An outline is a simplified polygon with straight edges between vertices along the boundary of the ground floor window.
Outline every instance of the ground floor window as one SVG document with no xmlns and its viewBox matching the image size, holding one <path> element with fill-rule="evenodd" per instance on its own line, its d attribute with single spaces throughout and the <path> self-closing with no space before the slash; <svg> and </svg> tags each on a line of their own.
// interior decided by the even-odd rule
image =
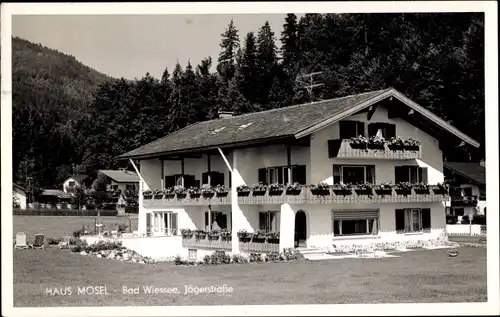
<svg viewBox="0 0 500 317">
<path fill-rule="evenodd" d="M 396 210 L 396 232 L 401 233 L 421 232 L 423 231 L 430 230 L 431 226 L 431 222 L 430 209 L 425 209 L 414 208 L 410 209 L 400 209 Z"/>
<path fill-rule="evenodd" d="M 158 233 L 168 235 L 178 235 L 178 214 L 171 212 L 153 212 L 148 214 L 146 222 L 147 226 L 147 233 Z"/>
<path fill-rule="evenodd" d="M 354 211 L 332 211 L 333 225 L 333 232 L 334 236 L 366 235 L 378 235 L 379 219 L 379 211 Z"/>
<path fill-rule="evenodd" d="M 278 232 L 280 231 L 279 222 L 279 212 L 277 211 L 269 211 L 265 212 L 259 212 L 259 230 L 262 230 L 268 232 Z"/>
</svg>

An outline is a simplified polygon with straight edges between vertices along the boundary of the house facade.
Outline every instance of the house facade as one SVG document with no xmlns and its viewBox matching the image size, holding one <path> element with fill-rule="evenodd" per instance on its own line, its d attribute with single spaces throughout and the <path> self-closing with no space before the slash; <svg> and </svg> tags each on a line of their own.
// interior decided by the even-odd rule
<svg viewBox="0 0 500 317">
<path fill-rule="evenodd" d="M 450 193 L 451 199 L 447 207 L 447 214 L 451 216 L 463 217 L 469 215 L 475 216 L 478 215 L 486 215 L 486 193 L 485 170 L 485 163 L 484 162 L 444 162 L 444 170 L 445 178 L 450 184 Z"/>
<path fill-rule="evenodd" d="M 63 184 L 63 191 L 66 193 L 70 194 L 74 193 L 75 189 L 78 187 L 87 187 L 90 185 L 89 180 L 90 180 L 88 175 L 81 174 L 83 175 L 75 175 L 71 176 L 64 181 Z"/>
<path fill-rule="evenodd" d="M 27 198 L 26 189 L 23 187 L 17 184 L 13 183 L 13 200 L 14 208 L 25 209 L 27 208 Z"/>
<path fill-rule="evenodd" d="M 352 96 L 197 123 L 119 157 L 131 161 L 137 168 L 139 176 L 139 234 L 148 237 L 170 236 L 172 249 L 189 257 L 197 251 L 223 249 L 238 252 L 276 251 L 291 248 L 343 249 L 361 244 L 400 243 L 438 239 L 445 234 L 448 193 L 444 185 L 442 145 L 448 142 L 465 142 L 471 146 L 480 146 L 477 142 L 392 88 Z M 215 242 L 211 243 L 209 238 L 216 231 L 226 232 Z"/>
</svg>

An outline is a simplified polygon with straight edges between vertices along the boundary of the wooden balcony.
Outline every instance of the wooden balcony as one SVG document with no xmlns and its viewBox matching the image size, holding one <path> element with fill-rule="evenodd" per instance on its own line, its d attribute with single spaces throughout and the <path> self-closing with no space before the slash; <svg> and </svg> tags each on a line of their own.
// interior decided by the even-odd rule
<svg viewBox="0 0 500 317">
<path fill-rule="evenodd" d="M 477 206 L 478 203 L 477 196 L 451 196 L 451 206 L 458 206 L 456 207 L 465 206 L 463 207 L 470 206 Z"/>
<path fill-rule="evenodd" d="M 252 238 L 253 239 L 245 239 L 239 238 L 239 248 L 241 252 L 254 253 L 279 253 L 279 239 L 272 240 L 264 239 L 260 240 Z"/>
<path fill-rule="evenodd" d="M 355 144 L 348 140 L 329 140 L 329 150 L 331 158 L 354 159 L 375 159 L 398 160 L 421 159 L 421 146 L 405 147 L 401 146 L 395 147 L 385 144 L 378 145 L 372 144 Z"/>
<path fill-rule="evenodd" d="M 294 204 L 370 204 L 393 203 L 406 203 L 423 202 L 428 203 L 445 201 L 449 200 L 449 194 L 436 186 L 429 186 L 428 191 L 421 191 L 413 189 L 404 191 L 394 187 L 391 189 L 382 190 L 375 185 L 373 189 L 368 190 L 356 189 L 343 190 L 332 186 L 320 189 L 315 189 L 309 186 L 303 186 L 297 190 L 292 190 L 270 191 L 269 189 L 263 192 L 256 192 L 252 191 L 242 192 L 238 192 L 238 203 L 241 205 L 280 205 L 285 203 Z M 145 196 L 144 203 L 144 207 L 186 206 L 209 205 L 231 205 L 231 192 L 222 197 L 215 194 L 211 197 L 185 194 L 172 197 L 167 195 L 159 197 L 152 197 L 148 199 Z"/>
<path fill-rule="evenodd" d="M 225 250 L 232 251 L 232 244 L 231 237 L 223 237 L 219 236 L 215 237 L 208 234 L 202 235 L 198 235 L 194 234 L 190 236 L 182 236 L 182 246 L 186 248 L 200 249 L 211 250 Z"/>
</svg>

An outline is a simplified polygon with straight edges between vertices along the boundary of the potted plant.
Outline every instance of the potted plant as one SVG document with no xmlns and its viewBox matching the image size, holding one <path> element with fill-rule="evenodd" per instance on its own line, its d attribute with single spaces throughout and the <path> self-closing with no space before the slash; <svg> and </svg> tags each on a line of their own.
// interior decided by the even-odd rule
<svg viewBox="0 0 500 317">
<path fill-rule="evenodd" d="M 204 184 L 201 189 L 201 192 L 204 198 L 212 198 L 215 194 L 215 192 L 211 185 L 205 184 Z"/>
<path fill-rule="evenodd" d="M 190 238 L 194 235 L 194 231 L 190 229 L 181 229 L 181 234 L 183 238 Z"/>
<path fill-rule="evenodd" d="M 280 235 L 279 232 L 268 232 L 267 235 L 267 239 L 268 243 L 277 244 L 279 244 L 279 239 Z"/>
<path fill-rule="evenodd" d="M 186 197 L 186 190 L 182 185 L 178 185 L 174 187 L 174 192 L 177 198 L 178 199 L 182 199 Z"/>
<path fill-rule="evenodd" d="M 276 183 L 269 185 L 269 195 L 272 196 L 278 196 L 282 194 L 284 189 L 284 186 L 280 184 Z"/>
<path fill-rule="evenodd" d="M 162 199 L 164 194 L 162 190 L 154 189 L 153 192 L 153 198 L 156 200 Z"/>
<path fill-rule="evenodd" d="M 250 188 L 246 185 L 241 185 L 237 187 L 237 190 L 238 196 L 248 196 L 250 193 Z"/>
<path fill-rule="evenodd" d="M 225 229 L 224 229 L 220 231 L 220 235 L 222 240 L 225 241 L 230 241 L 232 240 L 232 236 L 231 232 Z"/>
<path fill-rule="evenodd" d="M 206 231 L 202 230 L 197 230 L 196 229 L 195 234 L 197 240 L 204 239 L 205 239 L 207 234 Z"/>
<path fill-rule="evenodd" d="M 173 187 L 168 187 L 170 188 L 165 189 L 164 194 L 165 192 L 164 198 L 167 199 L 171 199 L 175 198 L 175 194 L 174 189 Z"/>
<path fill-rule="evenodd" d="M 385 148 L 384 146 L 386 142 L 384 138 L 382 137 L 371 136 L 368 143 L 368 149 L 379 150 L 384 150 Z"/>
<path fill-rule="evenodd" d="M 220 236 L 220 234 L 219 230 L 215 230 L 208 233 L 209 240 L 218 240 Z"/>
<path fill-rule="evenodd" d="M 252 236 L 252 234 L 247 232 L 247 231 L 243 229 L 239 231 L 238 232 L 237 234 L 239 239 L 243 242 L 249 242 L 251 240 Z"/>
<path fill-rule="evenodd" d="M 372 196 L 373 194 L 373 185 L 369 183 L 363 183 L 365 184 L 360 184 L 356 185 L 354 189 L 357 195 L 365 195 Z"/>
<path fill-rule="evenodd" d="M 261 196 L 265 195 L 265 194 L 267 190 L 267 186 L 265 185 L 261 182 L 258 183 L 260 184 L 256 184 L 252 186 L 252 195 L 255 196 Z"/>
<path fill-rule="evenodd" d="M 286 194 L 289 195 L 299 195 L 301 192 L 301 187 L 298 182 L 294 182 L 294 183 L 287 185 L 286 190 Z"/>
<path fill-rule="evenodd" d="M 403 150 L 404 145 L 404 141 L 399 137 L 392 137 L 387 143 L 389 149 L 394 151 L 399 150 Z"/>
<path fill-rule="evenodd" d="M 333 192 L 337 195 L 343 195 L 343 196 L 352 194 L 352 185 L 350 184 L 345 184 L 341 182 L 341 183 L 333 185 Z"/>
<path fill-rule="evenodd" d="M 402 195 L 406 196 L 411 194 L 411 191 L 414 185 L 408 182 L 399 182 L 395 187 L 396 192 L 398 195 Z"/>
<path fill-rule="evenodd" d="M 419 149 L 420 143 L 419 141 L 414 139 L 410 137 L 411 138 L 409 138 L 403 142 L 403 148 L 406 150 L 414 151 L 418 151 Z"/>
<path fill-rule="evenodd" d="M 447 195 L 449 192 L 449 188 L 447 184 L 443 183 L 438 183 L 437 185 L 431 186 L 432 188 L 433 193 L 437 195 Z"/>
<path fill-rule="evenodd" d="M 217 197 L 226 197 L 228 194 L 229 190 L 226 186 L 222 185 L 219 185 L 215 186 L 214 190 L 216 193 Z"/>
<path fill-rule="evenodd" d="M 350 140 L 349 138 L 349 143 L 352 149 L 365 149 L 367 148 L 368 140 L 366 137 L 359 135 L 361 136 L 353 137 Z"/>
<path fill-rule="evenodd" d="M 152 199 L 153 195 L 153 192 L 150 190 L 147 190 L 143 191 L 144 200 L 145 199 L 147 200 Z"/>
<path fill-rule="evenodd" d="M 413 188 L 416 194 L 429 194 L 429 186 L 427 184 L 421 183 L 416 183 L 418 184 L 414 184 Z"/>
<path fill-rule="evenodd" d="M 392 195 L 392 185 L 388 183 L 382 183 L 375 186 L 375 193 L 378 195 L 384 196 L 387 195 Z"/>
<path fill-rule="evenodd" d="M 191 187 L 187 189 L 187 193 L 188 193 L 190 198 L 194 198 L 195 199 L 200 197 L 201 195 L 201 190 L 199 188 L 195 187 Z"/>
<path fill-rule="evenodd" d="M 326 196 L 330 194 L 330 189 L 329 191 L 330 186 L 326 183 L 322 182 L 317 185 L 311 185 L 310 188 L 312 194 L 318 196 Z"/>
</svg>

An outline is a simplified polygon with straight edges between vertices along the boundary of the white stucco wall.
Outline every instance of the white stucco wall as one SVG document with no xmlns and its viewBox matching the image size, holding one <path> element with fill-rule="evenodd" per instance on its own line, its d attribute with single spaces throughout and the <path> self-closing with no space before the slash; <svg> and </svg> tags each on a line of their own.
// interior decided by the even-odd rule
<svg viewBox="0 0 500 317">
<path fill-rule="evenodd" d="M 27 207 L 27 200 L 26 193 L 22 190 L 15 188 L 13 190 L 13 201 L 19 203 L 20 209 L 26 209 Z"/>
<path fill-rule="evenodd" d="M 70 192 L 67 190 L 71 190 L 75 186 L 80 186 L 81 184 L 77 181 L 72 178 L 68 178 L 63 184 L 63 191 L 66 193 Z M 72 187 L 69 186 L 70 181 L 71 182 L 75 182 L 74 186 Z"/>
<path fill-rule="evenodd" d="M 311 135 L 310 154 L 310 164 L 314 169 L 308 169 L 311 174 L 309 179 L 311 184 L 317 184 L 321 182 L 325 182 L 329 184 L 333 184 L 333 164 L 352 164 L 375 165 L 375 177 L 377 183 L 386 182 L 394 182 L 395 178 L 394 167 L 398 165 L 415 165 L 428 168 L 428 180 L 429 184 L 436 184 L 444 181 L 442 158 L 442 153 L 439 147 L 438 141 L 426 133 L 400 118 L 389 119 L 386 108 L 378 107 L 374 113 L 370 121 L 367 120 L 367 114 L 365 113 L 352 116 L 344 119 L 365 122 L 365 130 L 368 123 L 381 122 L 396 124 L 396 136 L 406 139 L 410 137 L 414 139 L 419 140 L 422 146 L 422 159 L 410 161 L 386 160 L 379 159 L 375 160 L 364 159 L 352 160 L 329 158 L 328 151 L 328 140 L 335 139 L 339 139 L 339 123 L 335 123 Z"/>
</svg>

